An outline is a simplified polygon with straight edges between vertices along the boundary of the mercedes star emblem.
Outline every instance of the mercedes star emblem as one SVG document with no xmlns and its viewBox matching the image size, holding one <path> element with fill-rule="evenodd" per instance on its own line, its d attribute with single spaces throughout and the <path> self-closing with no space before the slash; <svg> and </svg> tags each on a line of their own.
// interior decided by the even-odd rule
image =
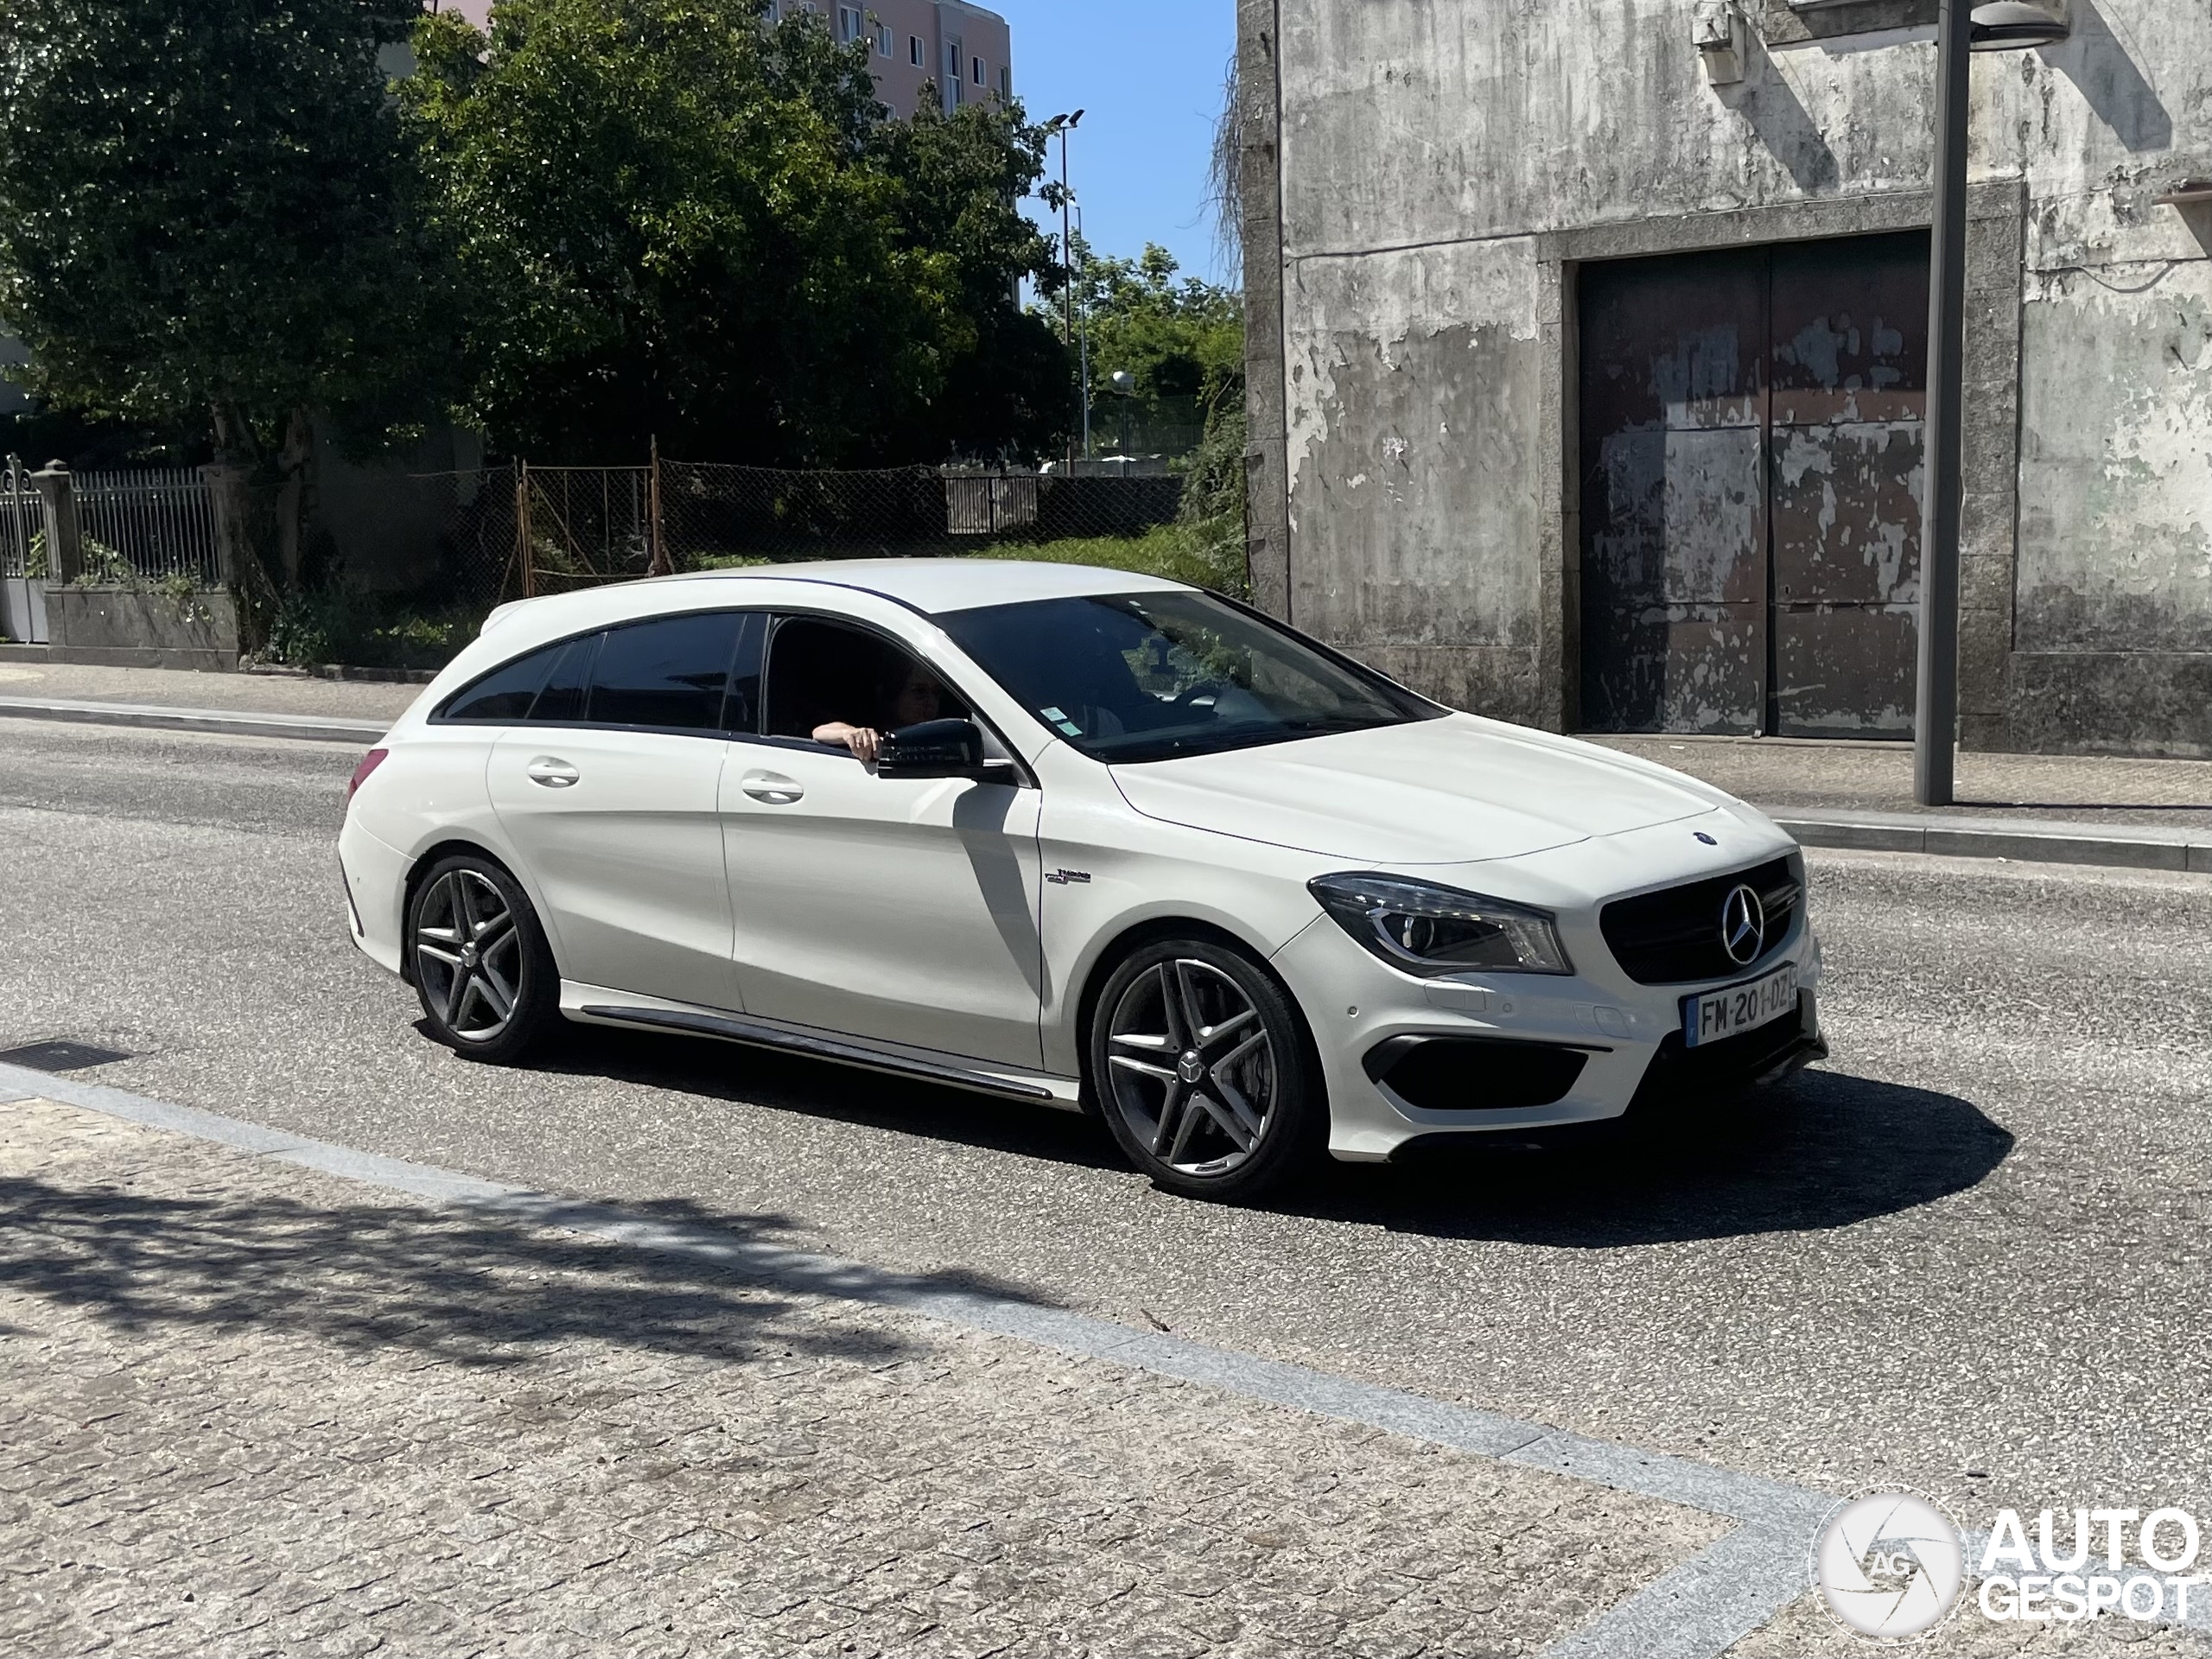
<svg viewBox="0 0 2212 1659">
<path fill-rule="evenodd" d="M 1722 907 L 1720 921 L 1720 940 L 1728 957 L 1738 965 L 1749 965 L 1763 952 L 1766 922 L 1763 902 L 1756 891 L 1748 885 L 1738 885 L 1728 894 Z"/>
</svg>

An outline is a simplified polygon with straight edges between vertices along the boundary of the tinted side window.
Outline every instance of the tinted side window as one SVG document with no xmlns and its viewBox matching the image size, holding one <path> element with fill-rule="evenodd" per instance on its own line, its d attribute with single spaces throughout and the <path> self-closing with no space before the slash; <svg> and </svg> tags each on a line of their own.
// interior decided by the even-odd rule
<svg viewBox="0 0 2212 1659">
<path fill-rule="evenodd" d="M 605 635 L 593 673 L 587 718 L 593 723 L 709 731 L 719 728 L 741 618 L 730 612 L 662 618 L 611 630 Z"/>
<path fill-rule="evenodd" d="M 565 647 L 556 645 L 529 654 L 481 677 L 450 699 L 444 707 L 442 718 L 452 721 L 514 721 L 526 719 L 555 660 Z"/>
<path fill-rule="evenodd" d="M 532 722 L 575 723 L 582 721 L 591 668 L 601 636 L 594 634 L 569 642 L 562 652 L 529 715 Z"/>
</svg>

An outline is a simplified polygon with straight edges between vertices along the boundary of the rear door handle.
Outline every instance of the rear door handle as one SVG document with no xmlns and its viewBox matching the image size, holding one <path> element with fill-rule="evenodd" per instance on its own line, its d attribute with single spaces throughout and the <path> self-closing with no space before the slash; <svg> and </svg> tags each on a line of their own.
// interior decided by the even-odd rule
<svg viewBox="0 0 2212 1659">
<path fill-rule="evenodd" d="M 771 804 L 791 804 L 803 798 L 804 790 L 797 781 L 782 775 L 763 771 L 755 771 L 744 774 L 739 785 L 745 794 L 754 800 Z"/>
<path fill-rule="evenodd" d="M 532 760 L 526 766 L 526 775 L 535 783 L 545 787 L 558 789 L 573 786 L 580 781 L 580 772 L 570 764 L 555 758 L 541 756 Z"/>
</svg>

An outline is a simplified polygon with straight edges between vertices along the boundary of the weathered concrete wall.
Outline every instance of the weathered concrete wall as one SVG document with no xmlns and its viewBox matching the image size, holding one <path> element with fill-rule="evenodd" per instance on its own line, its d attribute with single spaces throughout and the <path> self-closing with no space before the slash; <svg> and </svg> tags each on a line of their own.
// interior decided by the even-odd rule
<svg viewBox="0 0 2212 1659">
<path fill-rule="evenodd" d="M 1896 203 L 1883 226 L 1923 222 L 1931 164 L 1932 0 L 1865 0 L 1799 13 L 1778 0 L 1750 0 L 1745 80 L 1708 86 L 1692 39 L 1693 0 L 1243 0 L 1248 74 L 1263 24 L 1280 87 L 1279 217 L 1248 213 L 1247 276 L 1281 283 L 1281 416 L 1255 403 L 1255 468 L 1280 432 L 1289 540 L 1281 605 L 1296 621 L 1446 697 L 1521 719 L 1572 721 L 1577 594 L 1571 295 L 1576 259 L 1632 252 L 1641 227 L 1668 225 L 1673 248 L 1838 234 L 1849 202 Z M 1967 741 L 1990 746 L 2146 747 L 2211 754 L 2212 596 L 2206 514 L 2212 513 L 2212 358 L 2202 333 L 2212 270 L 2212 217 L 2152 203 L 2183 177 L 2212 175 L 2212 0 L 2072 0 L 2073 38 L 2048 51 L 1978 58 L 1974 73 L 1977 228 L 1972 247 L 1968 445 L 1961 711 Z M 1256 310 L 1254 363 L 1276 343 Z"/>
<path fill-rule="evenodd" d="M 1529 558 L 1494 554 L 1535 545 L 1546 490 L 1529 415 L 1539 406 L 1541 374 L 1532 244 L 1519 238 L 1349 259 L 1307 259 L 1297 264 L 1294 305 L 1302 322 L 1289 354 L 1287 448 L 1294 546 L 1290 613 L 1298 625 L 1330 639 L 1356 641 L 1365 658 L 1454 702 L 1528 720 L 1536 713 L 1537 569 Z"/>
<path fill-rule="evenodd" d="M 182 598 L 161 590 L 73 585 L 48 587 L 45 594 L 52 660 L 58 662 L 221 671 L 236 670 L 241 654 L 239 623 L 234 596 L 224 590 L 206 590 Z"/>
</svg>

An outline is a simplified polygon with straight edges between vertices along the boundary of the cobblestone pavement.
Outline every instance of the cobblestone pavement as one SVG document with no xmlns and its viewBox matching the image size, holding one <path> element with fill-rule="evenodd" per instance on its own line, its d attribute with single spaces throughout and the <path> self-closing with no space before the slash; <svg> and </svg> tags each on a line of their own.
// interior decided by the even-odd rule
<svg viewBox="0 0 2212 1659">
<path fill-rule="evenodd" d="M 1522 1654 L 1539 1649 L 1699 1550 L 1727 1526 L 1715 1517 L 915 1318 L 722 1278 L 701 1264 L 391 1200 L 372 1189 L 49 1102 L 0 1106 L 0 1654 L 23 1655 L 475 1654 Z"/>
</svg>

